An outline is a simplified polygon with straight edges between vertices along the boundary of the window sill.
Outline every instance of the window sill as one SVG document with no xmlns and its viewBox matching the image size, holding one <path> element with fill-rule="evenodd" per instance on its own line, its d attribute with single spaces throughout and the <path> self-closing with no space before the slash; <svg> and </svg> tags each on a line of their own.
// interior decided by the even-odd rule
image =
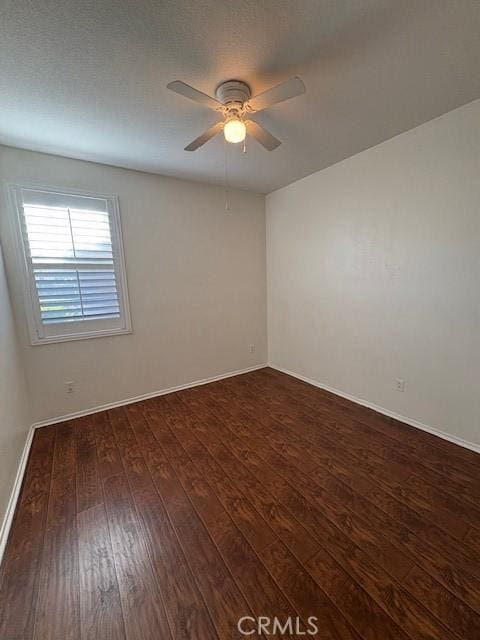
<svg viewBox="0 0 480 640">
<path fill-rule="evenodd" d="M 129 328 L 115 329 L 111 329 L 100 331 L 98 330 L 54 336 L 49 336 L 41 338 L 35 338 L 32 336 L 30 342 L 32 346 L 37 346 L 47 344 L 66 342 L 107 337 L 129 334 L 133 333 L 132 328 L 128 327 Z"/>
</svg>

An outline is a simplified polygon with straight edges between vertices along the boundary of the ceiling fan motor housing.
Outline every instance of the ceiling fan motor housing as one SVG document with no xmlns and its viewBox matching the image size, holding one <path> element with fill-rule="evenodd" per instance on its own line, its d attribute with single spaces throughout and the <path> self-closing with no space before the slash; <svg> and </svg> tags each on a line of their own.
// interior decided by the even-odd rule
<svg viewBox="0 0 480 640">
<path fill-rule="evenodd" d="M 217 88 L 215 93 L 216 97 L 222 104 L 227 105 L 231 103 L 239 103 L 243 105 L 251 96 L 251 91 L 249 86 L 244 82 L 236 80 L 230 80 L 220 84 Z"/>
</svg>

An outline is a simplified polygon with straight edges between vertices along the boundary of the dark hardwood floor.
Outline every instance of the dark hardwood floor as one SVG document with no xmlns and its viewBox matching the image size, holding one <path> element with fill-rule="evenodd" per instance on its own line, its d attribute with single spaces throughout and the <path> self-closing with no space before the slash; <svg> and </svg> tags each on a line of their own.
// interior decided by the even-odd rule
<svg viewBox="0 0 480 640">
<path fill-rule="evenodd" d="M 312 637 L 333 640 L 480 640 L 480 456 L 270 369 L 263 370 L 37 430 L 1 571 L 0 604 L 0 639 L 5 640 L 222 640 L 259 637 L 239 634 L 237 623 L 243 616 L 278 618 L 282 625 L 291 617 L 294 631 L 267 636 L 278 638 Z M 311 616 L 318 618 L 316 635 L 295 635 L 295 623 L 304 634 Z M 252 620 L 244 620 L 245 632 L 254 629 Z"/>
</svg>

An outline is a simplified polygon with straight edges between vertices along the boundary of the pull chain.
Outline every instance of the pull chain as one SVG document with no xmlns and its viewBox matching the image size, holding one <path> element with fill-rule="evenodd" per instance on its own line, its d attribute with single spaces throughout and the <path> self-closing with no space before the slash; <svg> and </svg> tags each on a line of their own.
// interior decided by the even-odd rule
<svg viewBox="0 0 480 640">
<path fill-rule="evenodd" d="M 225 213 L 228 213 L 230 208 L 229 203 L 229 197 L 228 176 L 228 162 L 227 164 L 228 156 L 228 144 L 226 140 L 224 140 L 224 183 L 225 205 Z"/>
<path fill-rule="evenodd" d="M 224 139 L 224 183 L 225 213 L 227 213 L 230 211 L 229 192 L 229 187 L 228 164 L 228 142 Z M 246 142 L 246 136 L 244 137 L 242 150 L 245 155 L 247 151 Z"/>
</svg>

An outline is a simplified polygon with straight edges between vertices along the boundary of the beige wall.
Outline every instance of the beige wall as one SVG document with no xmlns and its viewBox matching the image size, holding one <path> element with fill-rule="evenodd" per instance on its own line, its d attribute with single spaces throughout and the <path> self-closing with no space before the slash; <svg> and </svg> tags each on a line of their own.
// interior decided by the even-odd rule
<svg viewBox="0 0 480 640">
<path fill-rule="evenodd" d="M 5 257 L 32 395 L 32 408 L 35 421 L 159 390 L 266 362 L 266 297 L 264 196 L 238 191 L 230 192 L 230 212 L 225 213 L 224 188 L 173 179 L 4 147 L 0 148 L 0 174 L 5 181 L 28 182 L 119 194 L 133 327 L 134 334 L 31 347 L 28 343 L 19 275 L 12 242 L 8 210 L 2 211 L 1 231 L 5 239 Z M 64 381 L 76 381 L 76 392 L 70 395 L 65 394 Z M 250 353 L 249 344 L 255 344 L 255 353 Z"/>
<path fill-rule="evenodd" d="M 273 363 L 337 389 L 466 440 L 480 444 L 480 171 L 480 101 L 476 101 L 360 154 L 273 193 L 267 197 L 267 240 L 269 357 Z M 395 378 L 406 379 L 406 393 L 395 391 Z"/>
<path fill-rule="evenodd" d="M 13 487 L 15 478 L 31 421 L 28 408 L 28 398 L 21 359 L 5 275 L 2 254 L 0 249 L 0 527 L 2 522 Z"/>
</svg>

